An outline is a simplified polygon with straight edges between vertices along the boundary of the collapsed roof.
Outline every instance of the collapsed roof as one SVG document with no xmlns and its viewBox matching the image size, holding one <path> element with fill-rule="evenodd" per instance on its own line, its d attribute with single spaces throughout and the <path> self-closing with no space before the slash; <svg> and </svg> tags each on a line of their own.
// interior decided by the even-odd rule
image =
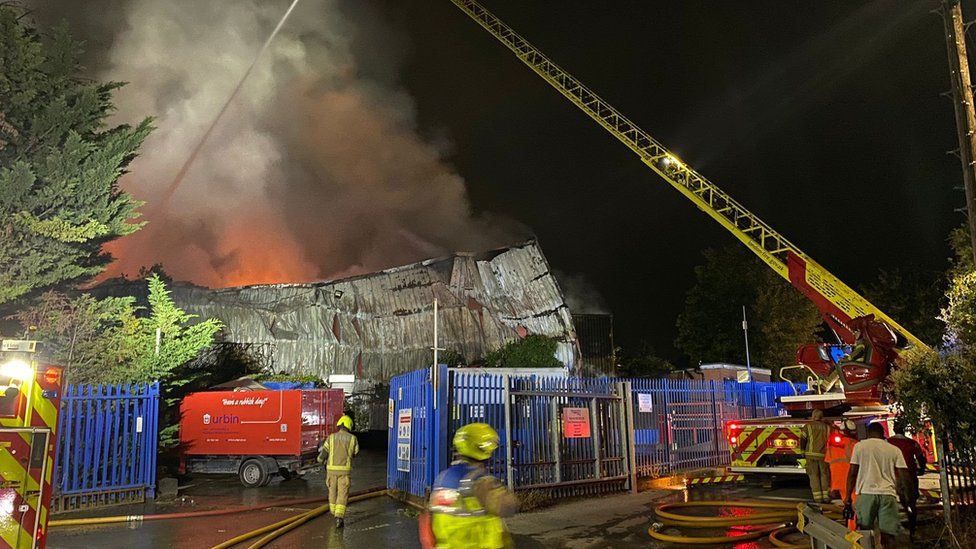
<svg viewBox="0 0 976 549">
<path fill-rule="evenodd" d="M 331 374 L 354 374 L 358 380 L 385 381 L 394 375 L 426 366 L 432 362 L 434 298 L 439 301 L 438 328 L 439 347 L 461 353 L 468 361 L 480 358 L 488 352 L 528 334 L 546 335 L 558 341 L 557 357 L 571 369 L 577 362 L 578 346 L 571 316 L 561 291 L 536 240 L 481 254 L 461 253 L 346 279 L 317 283 L 257 285 L 222 289 L 209 289 L 183 284 L 173 284 L 171 295 L 178 306 L 203 318 L 219 318 L 225 325 L 223 341 L 270 346 L 275 370 L 311 374 L 325 378 Z"/>
</svg>

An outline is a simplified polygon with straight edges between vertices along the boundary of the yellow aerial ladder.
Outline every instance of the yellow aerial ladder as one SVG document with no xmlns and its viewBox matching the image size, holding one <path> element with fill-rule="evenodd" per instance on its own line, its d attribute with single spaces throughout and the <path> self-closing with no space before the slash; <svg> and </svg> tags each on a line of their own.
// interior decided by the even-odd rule
<svg viewBox="0 0 976 549">
<path fill-rule="evenodd" d="M 703 176 L 683 162 L 663 145 L 559 66 L 475 0 L 450 0 L 458 7 L 506 46 L 523 62 L 574 104 L 632 150 L 651 169 L 736 237 L 770 267 L 792 284 L 816 305 L 826 322 L 844 343 L 866 342 L 876 348 L 871 364 L 859 364 L 844 371 L 836 370 L 848 394 L 867 391 L 877 398 L 877 384 L 887 374 L 898 349 L 913 345 L 924 348 L 924 343 L 812 259 L 793 244 Z"/>
</svg>

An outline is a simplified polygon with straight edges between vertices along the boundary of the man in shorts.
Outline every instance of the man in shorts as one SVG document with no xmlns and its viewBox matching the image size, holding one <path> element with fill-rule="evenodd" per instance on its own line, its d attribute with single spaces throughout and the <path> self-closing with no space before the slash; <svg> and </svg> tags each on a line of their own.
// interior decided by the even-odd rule
<svg viewBox="0 0 976 549">
<path fill-rule="evenodd" d="M 867 429 L 868 438 L 857 443 L 854 447 L 850 462 L 850 467 L 846 487 L 845 504 L 850 506 L 853 492 L 859 494 L 855 508 L 858 529 L 873 530 L 876 521 L 881 532 L 882 547 L 889 549 L 896 548 L 896 539 L 901 530 L 899 520 L 899 493 L 905 500 L 907 483 L 907 465 L 900 450 L 886 441 L 882 424 L 872 422 Z"/>
</svg>

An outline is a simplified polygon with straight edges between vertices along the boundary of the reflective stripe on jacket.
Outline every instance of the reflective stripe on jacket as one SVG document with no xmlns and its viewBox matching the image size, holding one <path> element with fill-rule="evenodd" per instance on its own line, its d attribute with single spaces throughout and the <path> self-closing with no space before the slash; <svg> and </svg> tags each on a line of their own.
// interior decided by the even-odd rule
<svg viewBox="0 0 976 549">
<path fill-rule="evenodd" d="M 820 421 L 813 421 L 805 425 L 804 434 L 805 443 L 803 447 L 804 455 L 807 459 L 825 460 L 830 427 L 826 424 Z"/>
<path fill-rule="evenodd" d="M 327 471 L 335 473 L 349 473 L 351 469 L 352 457 L 357 454 L 359 450 L 358 441 L 354 435 L 341 428 L 339 431 L 330 435 L 323 444 L 318 457 L 320 463 L 325 462 L 327 457 Z"/>
<path fill-rule="evenodd" d="M 459 460 L 440 473 L 435 481 L 430 499 L 431 525 L 438 549 L 499 549 L 512 546 L 510 537 L 502 519 L 488 512 L 483 503 L 476 495 L 475 485 L 480 482 L 489 482 L 487 471 L 482 467 Z M 498 499 L 508 495 L 507 490 L 500 484 L 489 492 L 488 498 Z M 504 492 L 496 497 L 498 491 Z"/>
</svg>

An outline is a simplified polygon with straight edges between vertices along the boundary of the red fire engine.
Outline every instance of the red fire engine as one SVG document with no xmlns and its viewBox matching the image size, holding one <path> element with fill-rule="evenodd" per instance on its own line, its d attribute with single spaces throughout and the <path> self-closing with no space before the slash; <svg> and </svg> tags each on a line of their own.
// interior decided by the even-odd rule
<svg viewBox="0 0 976 549">
<path fill-rule="evenodd" d="M 45 544 L 52 491 L 52 482 L 62 380 L 62 368 L 37 364 L 32 358 L 36 341 L 3 340 L 0 358 L 0 547 L 23 548 L 43 548 Z"/>
</svg>

